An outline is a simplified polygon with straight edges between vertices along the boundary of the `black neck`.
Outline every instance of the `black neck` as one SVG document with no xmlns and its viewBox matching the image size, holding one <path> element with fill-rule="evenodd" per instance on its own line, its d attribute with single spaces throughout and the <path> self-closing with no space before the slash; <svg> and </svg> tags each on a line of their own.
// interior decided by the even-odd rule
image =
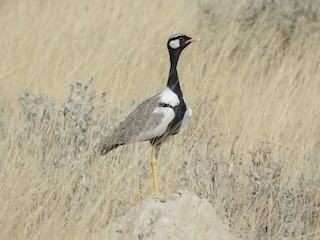
<svg viewBox="0 0 320 240">
<path fill-rule="evenodd" d="M 171 51 L 173 50 L 169 51 L 170 57 L 170 64 L 171 62 L 170 68 L 169 77 L 167 85 L 170 89 L 180 97 L 182 97 L 182 92 L 180 87 L 178 75 L 177 70 L 177 65 L 180 55 L 181 51 Z"/>
</svg>

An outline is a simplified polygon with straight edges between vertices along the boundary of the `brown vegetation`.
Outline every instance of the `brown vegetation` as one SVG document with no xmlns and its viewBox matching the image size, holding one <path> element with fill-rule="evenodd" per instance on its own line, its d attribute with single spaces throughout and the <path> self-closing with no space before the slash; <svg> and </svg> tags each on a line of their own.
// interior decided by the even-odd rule
<svg viewBox="0 0 320 240">
<path fill-rule="evenodd" d="M 30 2 L 15 0 L 0 3 L 0 114 L 0 230 L 2 239 L 84 239 L 107 224 L 111 217 L 120 216 L 143 199 L 152 197 L 152 183 L 149 162 L 150 149 L 148 143 L 131 144 L 118 149 L 103 158 L 95 153 L 96 145 L 104 135 L 140 101 L 162 90 L 166 84 L 169 61 L 165 43 L 169 35 L 176 32 L 202 37 L 204 41 L 189 48 L 184 52 L 178 67 L 182 86 L 188 103 L 193 108 L 193 118 L 186 132 L 174 137 L 162 147 L 159 158 L 160 186 L 167 195 L 179 189 L 187 189 L 209 200 L 218 210 L 218 215 L 227 220 L 234 232 L 246 239 L 319 239 L 319 230 L 320 144 L 320 103 L 319 58 L 320 1 L 232 1 L 141 1 L 63 1 L 36 1 Z"/>
</svg>

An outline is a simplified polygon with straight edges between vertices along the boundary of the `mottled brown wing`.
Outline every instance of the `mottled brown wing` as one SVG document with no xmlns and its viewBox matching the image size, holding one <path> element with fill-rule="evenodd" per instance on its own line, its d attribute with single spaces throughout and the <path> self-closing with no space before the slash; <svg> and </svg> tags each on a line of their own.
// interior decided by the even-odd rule
<svg viewBox="0 0 320 240">
<path fill-rule="evenodd" d="M 146 100 L 139 105 L 128 115 L 126 119 L 117 126 L 113 131 L 111 135 L 106 137 L 102 143 L 100 150 L 101 154 L 105 154 L 111 150 L 121 145 L 129 143 L 147 140 L 146 137 L 147 133 L 152 132 L 161 122 L 164 116 L 163 114 L 159 113 L 154 113 L 154 111 L 159 105 L 159 96 L 157 95 Z"/>
</svg>

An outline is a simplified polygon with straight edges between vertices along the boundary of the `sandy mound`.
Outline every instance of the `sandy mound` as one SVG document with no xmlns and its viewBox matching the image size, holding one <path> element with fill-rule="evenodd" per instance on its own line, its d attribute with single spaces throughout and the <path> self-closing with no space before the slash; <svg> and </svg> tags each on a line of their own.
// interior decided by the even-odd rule
<svg viewBox="0 0 320 240">
<path fill-rule="evenodd" d="M 225 240 L 230 239 L 238 239 L 230 233 L 227 225 L 219 221 L 211 204 L 206 199 L 201 199 L 195 195 L 187 191 L 180 191 L 168 197 L 167 201 L 163 203 L 157 200 L 152 199 L 143 201 L 137 206 L 132 209 L 124 216 L 113 221 L 103 230 L 95 235 L 93 239 L 123 239 L 138 240 L 142 239 L 146 240 L 171 239 L 177 240 L 182 239 L 221 239 Z"/>
</svg>

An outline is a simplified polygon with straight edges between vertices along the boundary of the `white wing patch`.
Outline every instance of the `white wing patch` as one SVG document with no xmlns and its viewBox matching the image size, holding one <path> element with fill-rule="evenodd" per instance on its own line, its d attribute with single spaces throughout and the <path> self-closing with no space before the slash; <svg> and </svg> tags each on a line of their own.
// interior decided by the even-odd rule
<svg viewBox="0 0 320 240">
<path fill-rule="evenodd" d="M 180 47 L 180 40 L 178 39 L 174 40 L 171 40 L 169 44 L 171 48 L 176 49 Z"/>
<path fill-rule="evenodd" d="M 192 109 L 189 107 L 187 107 L 187 109 L 185 113 L 181 124 L 180 131 L 184 130 L 190 121 L 192 114 Z"/>
<path fill-rule="evenodd" d="M 171 89 L 167 87 L 166 89 L 161 92 L 159 96 L 160 96 L 160 102 L 166 104 L 171 105 L 169 106 L 173 107 L 177 105 L 180 104 L 180 101 L 178 97 Z"/>
<path fill-rule="evenodd" d="M 164 134 L 170 122 L 174 119 L 175 115 L 175 114 L 172 108 L 166 107 L 156 107 L 153 112 L 153 114 L 156 114 L 163 115 L 163 118 L 161 119 L 161 123 L 153 129 L 145 132 L 142 132 L 139 136 L 139 141 L 149 140 L 150 139 L 161 136 Z"/>
</svg>

